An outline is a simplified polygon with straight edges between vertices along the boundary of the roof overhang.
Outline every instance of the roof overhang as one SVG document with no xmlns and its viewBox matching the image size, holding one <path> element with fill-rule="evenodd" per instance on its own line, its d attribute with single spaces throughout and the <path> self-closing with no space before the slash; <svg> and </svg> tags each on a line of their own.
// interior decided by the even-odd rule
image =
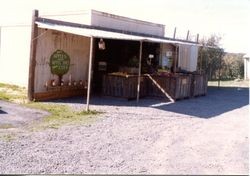
<svg viewBox="0 0 250 176">
<path fill-rule="evenodd" d="M 123 40 L 142 41 L 147 42 L 164 43 L 177 44 L 194 45 L 198 45 L 197 43 L 188 41 L 188 42 L 165 38 L 166 37 L 150 36 L 141 35 L 139 34 L 125 33 L 121 31 L 117 31 L 113 30 L 113 31 L 101 29 L 96 28 L 92 26 L 77 24 L 71 25 L 74 23 L 64 23 L 61 21 L 52 20 L 44 19 L 35 22 L 38 26 L 40 28 L 55 30 L 59 31 L 73 34 L 88 37 L 100 38 L 109 39 Z"/>
</svg>

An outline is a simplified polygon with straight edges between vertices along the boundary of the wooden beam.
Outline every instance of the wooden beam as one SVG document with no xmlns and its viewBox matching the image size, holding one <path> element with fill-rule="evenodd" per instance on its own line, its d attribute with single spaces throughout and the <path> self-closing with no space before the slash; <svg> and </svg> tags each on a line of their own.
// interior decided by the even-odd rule
<svg viewBox="0 0 250 176">
<path fill-rule="evenodd" d="M 88 75 L 88 79 L 87 92 L 87 96 L 86 107 L 86 111 L 89 111 L 89 106 L 91 86 L 91 82 L 92 68 L 92 64 L 93 56 L 92 58 L 93 54 L 93 37 L 91 37 L 90 40 L 90 48 L 89 53 L 90 51 L 89 56 L 89 62 Z"/>
<path fill-rule="evenodd" d="M 220 84 L 221 76 L 221 69 L 222 61 L 222 57 L 220 57 L 219 62 L 219 73 L 218 84 L 218 88 L 220 88 Z"/>
<path fill-rule="evenodd" d="M 170 94 L 169 94 L 165 91 L 163 87 L 161 87 L 161 85 L 157 83 L 157 82 L 151 75 L 147 74 L 145 74 L 152 82 L 155 86 L 156 85 L 159 90 L 172 102 L 175 102 L 174 98 L 171 97 Z"/>
<path fill-rule="evenodd" d="M 34 89 L 35 85 L 34 84 L 35 80 L 35 76 L 36 58 L 37 40 L 38 32 L 38 28 L 37 24 L 35 24 L 36 19 L 37 19 L 39 14 L 38 10 L 34 10 L 33 13 L 32 17 L 31 34 L 30 52 L 29 70 L 28 87 L 28 98 L 31 102 L 34 98 Z"/>
<path fill-rule="evenodd" d="M 137 103 L 139 103 L 140 88 L 140 84 L 141 74 L 141 67 L 142 53 L 142 41 L 140 41 L 140 45 L 139 58 L 139 64 L 138 77 L 137 92 Z"/>
<path fill-rule="evenodd" d="M 203 45 L 201 49 L 200 52 L 201 50 L 200 61 L 200 73 L 202 73 L 202 68 L 203 54 Z"/>
<path fill-rule="evenodd" d="M 199 34 L 197 34 L 196 39 L 197 44 L 199 41 Z"/>
<path fill-rule="evenodd" d="M 186 40 L 188 41 L 189 37 L 189 29 L 187 32 Z"/>
<path fill-rule="evenodd" d="M 177 47 L 179 46 L 175 45 L 175 55 L 173 59 L 174 59 L 173 65 L 174 63 L 173 68 L 174 66 L 173 70 L 175 74 L 176 72 L 177 61 L 178 57 L 177 59 L 178 55 L 178 49 L 177 51 L 178 48 Z"/>
<path fill-rule="evenodd" d="M 176 32 L 177 28 L 175 26 L 174 30 L 173 39 L 177 38 L 176 37 Z"/>
</svg>

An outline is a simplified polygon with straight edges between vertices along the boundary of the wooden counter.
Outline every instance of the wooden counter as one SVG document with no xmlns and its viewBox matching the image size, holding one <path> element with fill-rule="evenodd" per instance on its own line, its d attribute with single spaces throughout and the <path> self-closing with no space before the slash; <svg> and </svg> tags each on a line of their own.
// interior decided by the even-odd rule
<svg viewBox="0 0 250 176">
<path fill-rule="evenodd" d="M 141 75 L 140 93 L 140 97 L 146 96 L 161 97 L 165 98 L 166 96 L 164 93 L 164 91 L 169 95 L 175 100 L 193 97 L 203 95 L 205 95 L 207 91 L 207 80 L 205 74 L 185 74 L 177 73 L 179 74 L 163 75 L 150 75 L 150 77 L 146 75 Z M 120 97 L 131 99 L 136 98 L 137 94 L 137 83 L 138 75 L 108 74 L 103 76 L 103 90 L 102 88 L 103 95 L 109 96 Z"/>
<path fill-rule="evenodd" d="M 108 74 L 103 76 L 103 82 L 102 91 L 103 95 L 108 96 L 121 97 L 129 99 L 133 99 L 136 98 L 137 94 L 137 90 L 138 76 L 136 75 L 126 75 L 112 74 Z M 147 81 L 145 76 L 142 76 L 141 78 L 140 91 L 140 97 L 146 96 L 147 94 Z"/>
</svg>

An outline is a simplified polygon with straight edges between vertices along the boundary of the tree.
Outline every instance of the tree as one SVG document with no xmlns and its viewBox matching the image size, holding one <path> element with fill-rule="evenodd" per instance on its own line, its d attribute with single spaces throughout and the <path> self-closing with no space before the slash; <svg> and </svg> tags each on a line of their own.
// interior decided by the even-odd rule
<svg viewBox="0 0 250 176">
<path fill-rule="evenodd" d="M 219 43 L 221 39 L 221 37 L 214 35 L 213 35 L 208 38 L 209 39 L 204 39 L 200 41 L 201 46 L 202 45 L 199 50 L 198 63 L 199 68 L 206 73 L 207 73 L 209 81 L 210 80 L 214 80 L 219 78 L 220 76 L 221 66 L 225 65 L 224 61 L 222 59 L 224 55 L 224 49 L 219 47 Z"/>
<path fill-rule="evenodd" d="M 223 71 L 222 78 L 225 79 L 230 79 L 243 78 L 244 76 L 244 63 L 243 58 L 244 54 L 240 53 L 226 53 L 226 54 L 223 58 L 223 59 L 225 63 L 225 67 L 223 67 Z"/>
<path fill-rule="evenodd" d="M 243 58 L 244 54 L 242 53 L 225 53 L 223 48 L 221 48 L 219 42 L 220 44 L 221 37 L 214 35 L 213 35 L 206 39 L 201 40 L 200 44 L 202 45 L 199 50 L 198 63 L 198 68 L 206 73 L 207 73 L 208 77 L 209 80 L 228 79 L 234 79 L 243 78 L 244 74 L 244 63 Z"/>
</svg>

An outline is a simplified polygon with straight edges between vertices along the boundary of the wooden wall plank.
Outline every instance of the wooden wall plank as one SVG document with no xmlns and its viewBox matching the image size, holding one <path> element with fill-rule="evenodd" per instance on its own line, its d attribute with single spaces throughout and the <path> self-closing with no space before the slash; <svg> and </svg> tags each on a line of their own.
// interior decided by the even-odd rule
<svg viewBox="0 0 250 176">
<path fill-rule="evenodd" d="M 89 55 L 89 46 L 90 39 L 86 37 L 70 34 L 53 30 L 39 29 L 38 32 L 40 37 L 38 38 L 37 49 L 36 61 L 37 61 L 36 65 L 35 80 L 35 93 L 40 92 L 46 92 L 46 89 L 45 85 L 47 81 L 48 85 L 52 79 L 56 80 L 58 84 L 58 76 L 51 74 L 50 68 L 49 64 L 52 53 L 59 49 L 67 53 L 70 57 L 70 67 L 68 73 L 63 76 L 63 80 L 67 83 L 71 74 L 72 81 L 77 81 L 78 83 L 81 79 L 84 83 L 87 79 L 87 75 Z"/>
</svg>

